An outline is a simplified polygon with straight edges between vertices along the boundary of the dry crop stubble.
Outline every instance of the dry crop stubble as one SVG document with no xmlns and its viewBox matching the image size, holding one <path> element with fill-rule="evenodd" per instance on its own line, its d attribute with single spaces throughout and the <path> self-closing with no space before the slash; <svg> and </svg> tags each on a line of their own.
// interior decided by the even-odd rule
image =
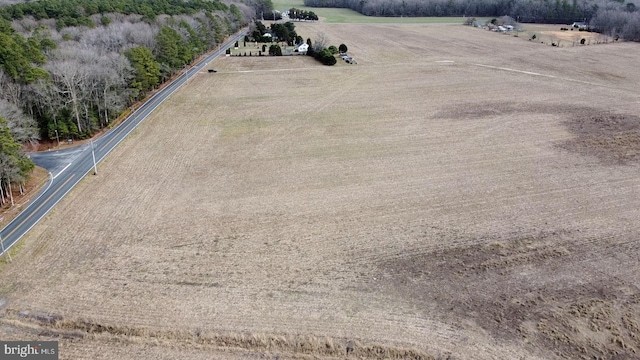
<svg viewBox="0 0 640 360">
<path fill-rule="evenodd" d="M 618 163 L 574 144 L 584 135 L 570 125 L 587 114 L 620 114 L 590 118 L 589 134 L 603 130 L 596 124 L 639 112 L 633 59 L 640 51 L 624 43 L 588 53 L 618 65 L 609 69 L 601 64 L 574 60 L 586 50 L 557 49 L 470 28 L 453 26 L 300 24 L 297 29 L 306 38 L 324 31 L 333 43 L 346 43 L 360 65 L 327 68 L 306 57 L 261 58 L 224 57 L 211 64 L 219 72 L 199 74 L 171 98 L 102 164 L 99 176 L 87 179 L 30 235 L 20 256 L 3 270 L 0 294 L 6 300 L 0 333 L 62 335 L 67 358 L 83 358 L 86 348 L 118 349 L 103 358 L 117 358 L 131 350 L 153 358 L 167 349 L 164 359 L 184 350 L 186 358 L 216 357 L 339 357 L 353 338 L 359 357 L 453 356 L 457 358 L 549 358 L 632 353 L 637 345 L 637 240 L 640 202 L 637 158 L 631 156 Z M 24 310 L 61 316 L 61 320 L 43 321 L 42 317 L 19 315 Z M 606 148 L 621 148 L 605 139 Z M 636 130 L 620 125 L 617 132 Z"/>
</svg>

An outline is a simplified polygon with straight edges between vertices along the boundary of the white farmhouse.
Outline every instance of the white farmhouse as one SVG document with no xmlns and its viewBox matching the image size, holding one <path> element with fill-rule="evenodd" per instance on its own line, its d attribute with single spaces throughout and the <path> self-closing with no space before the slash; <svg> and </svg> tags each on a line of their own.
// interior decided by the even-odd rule
<svg viewBox="0 0 640 360">
<path fill-rule="evenodd" d="M 299 44 L 295 47 L 294 52 L 306 53 L 308 50 L 309 45 L 306 43 L 303 43 Z"/>
</svg>

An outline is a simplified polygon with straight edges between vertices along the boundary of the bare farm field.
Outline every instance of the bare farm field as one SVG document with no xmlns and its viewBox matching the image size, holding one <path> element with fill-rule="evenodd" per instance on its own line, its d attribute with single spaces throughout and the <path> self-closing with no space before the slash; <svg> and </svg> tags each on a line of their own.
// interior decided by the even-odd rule
<svg viewBox="0 0 640 360">
<path fill-rule="evenodd" d="M 624 43 L 558 48 L 462 26 L 430 24 L 298 24 L 296 28 L 305 39 L 324 32 L 334 45 L 345 43 L 359 65 L 323 66 L 308 57 L 222 57 L 209 64 L 217 73 L 202 72 L 169 99 L 100 165 L 100 175 L 87 177 L 24 241 L 22 249 L 0 273 L 0 339 L 59 339 L 61 359 L 330 359 L 359 358 L 438 359 L 631 359 L 640 356 L 640 83 L 638 44 Z"/>
</svg>

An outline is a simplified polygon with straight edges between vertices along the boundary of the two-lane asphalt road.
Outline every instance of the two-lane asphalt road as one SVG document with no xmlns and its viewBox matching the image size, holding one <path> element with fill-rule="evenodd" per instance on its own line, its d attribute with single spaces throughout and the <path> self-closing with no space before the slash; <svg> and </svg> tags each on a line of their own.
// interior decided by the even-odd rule
<svg viewBox="0 0 640 360">
<path fill-rule="evenodd" d="M 32 156 L 37 165 L 41 164 L 51 172 L 51 178 L 37 197 L 10 223 L 0 231 L 0 255 L 10 248 L 36 224 L 87 174 L 94 171 L 93 148 L 95 155 L 95 161 L 98 163 L 103 159 L 131 132 L 168 97 L 183 85 L 193 76 L 199 72 L 211 61 L 221 54 L 227 48 L 244 37 L 246 31 L 242 31 L 234 36 L 218 49 L 199 62 L 156 94 L 118 126 L 90 144 L 85 144 L 77 148 L 56 152 L 49 152 Z M 61 159 L 70 159 L 69 164 L 60 163 Z"/>
</svg>

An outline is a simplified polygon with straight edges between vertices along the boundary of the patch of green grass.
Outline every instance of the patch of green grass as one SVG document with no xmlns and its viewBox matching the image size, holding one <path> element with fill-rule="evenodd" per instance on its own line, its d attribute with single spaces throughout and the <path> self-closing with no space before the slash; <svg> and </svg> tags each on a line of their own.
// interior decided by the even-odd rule
<svg viewBox="0 0 640 360">
<path fill-rule="evenodd" d="M 451 23 L 462 24 L 466 18 L 462 17 L 377 17 L 365 16 L 357 12 L 350 9 L 338 8 L 316 8 L 304 6 L 303 0 L 273 0 L 274 9 L 281 11 L 287 10 L 293 7 L 314 12 L 324 21 L 328 23 L 419 23 Z M 490 18 L 476 18 L 480 21 L 485 21 Z"/>
<path fill-rule="evenodd" d="M 287 10 L 293 7 L 295 7 L 301 9 L 309 10 L 315 8 L 305 7 L 303 1 L 304 0 L 274 0 L 276 1 L 272 1 L 274 8 L 275 9 L 281 11 Z"/>
<path fill-rule="evenodd" d="M 13 259 L 19 252 L 23 247 L 24 245 L 24 241 L 19 241 L 19 242 L 15 244 L 4 254 L 0 257 L 0 274 L 2 271 L 4 266 L 13 260 Z"/>
</svg>

